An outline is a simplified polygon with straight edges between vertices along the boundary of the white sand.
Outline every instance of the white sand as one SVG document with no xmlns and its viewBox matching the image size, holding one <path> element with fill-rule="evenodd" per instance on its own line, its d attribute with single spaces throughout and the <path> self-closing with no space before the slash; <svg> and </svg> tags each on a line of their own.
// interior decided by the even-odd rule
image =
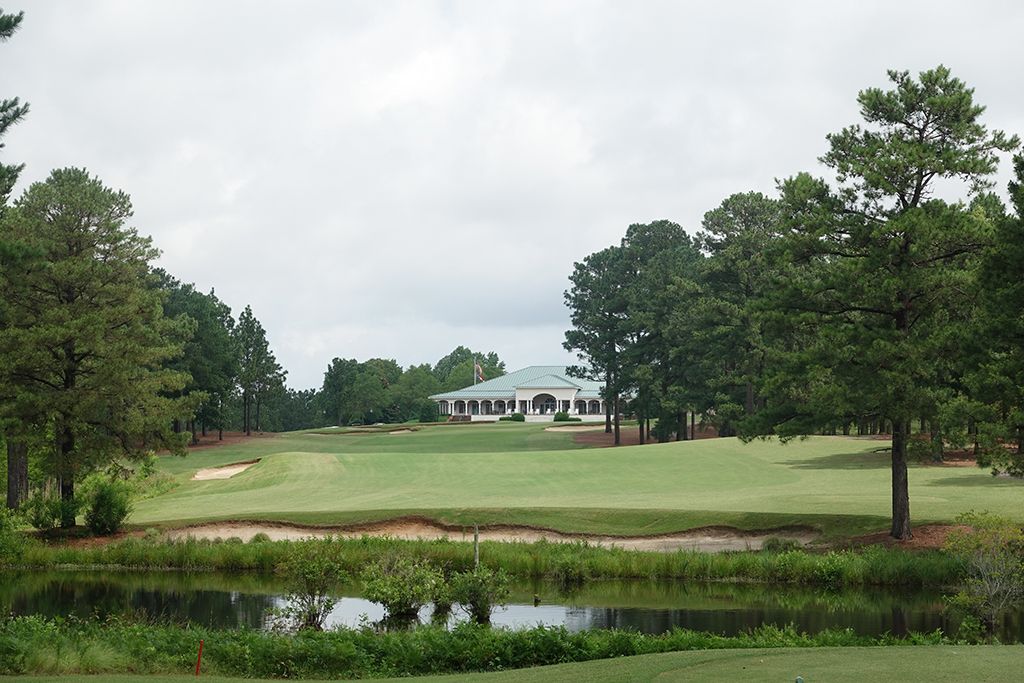
<svg viewBox="0 0 1024 683">
<path fill-rule="evenodd" d="M 251 461 L 249 462 L 231 464 L 224 466 L 198 470 L 191 479 L 199 481 L 227 479 L 246 470 L 259 461 Z"/>
<path fill-rule="evenodd" d="M 563 534 L 555 531 L 522 527 L 502 527 L 494 529 L 480 529 L 481 541 L 532 542 L 543 540 L 550 542 L 585 541 L 591 545 L 639 550 L 670 552 L 683 549 L 711 552 L 760 549 L 767 538 L 784 538 L 796 540 L 805 546 L 820 535 L 811 529 L 794 529 L 753 532 L 747 532 L 726 528 L 706 528 L 659 536 L 622 537 Z M 396 520 L 352 528 L 305 527 L 281 524 L 236 522 L 207 524 L 167 531 L 167 536 L 173 538 L 222 539 L 234 537 L 247 541 L 259 533 L 265 534 L 272 540 L 295 540 L 331 536 L 346 538 L 359 538 L 365 535 L 410 540 L 422 539 L 427 540 L 446 538 L 458 541 L 472 541 L 472 529 L 448 529 L 425 521 L 411 520 Z"/>
</svg>

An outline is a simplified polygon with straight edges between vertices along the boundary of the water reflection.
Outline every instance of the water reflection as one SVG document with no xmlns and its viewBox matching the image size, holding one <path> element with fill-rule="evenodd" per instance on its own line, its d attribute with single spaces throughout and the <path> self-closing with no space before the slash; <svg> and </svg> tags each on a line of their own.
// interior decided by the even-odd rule
<svg viewBox="0 0 1024 683">
<path fill-rule="evenodd" d="M 563 626 L 570 630 L 617 628 L 660 634 L 675 627 L 732 635 L 766 624 L 782 626 L 793 623 L 799 631 L 815 633 L 827 628 L 850 628 L 860 635 L 897 634 L 941 629 L 952 634 L 956 628 L 943 616 L 941 594 L 931 591 L 864 589 L 829 591 L 781 586 L 684 583 L 671 581 L 601 581 L 586 584 L 566 596 L 554 585 L 538 582 L 515 585 L 510 605 L 495 612 L 491 623 L 502 627 Z M 0 574 L 0 611 L 16 614 L 99 616 L 134 614 L 162 620 L 224 628 L 266 628 L 268 610 L 284 605 L 282 585 L 272 577 L 205 573 L 76 571 L 72 572 L 13 572 Z M 356 627 L 378 623 L 384 616 L 383 607 L 359 597 L 358 585 L 337 588 L 342 599 L 328 618 L 327 625 Z M 1024 641 L 1024 611 L 1009 614 L 1000 626 L 999 635 L 1004 642 Z M 457 607 L 446 621 L 450 625 L 467 619 Z M 430 623 L 432 610 L 428 606 L 419 613 L 421 623 Z M 541 604 L 534 606 L 533 595 L 541 596 Z"/>
</svg>

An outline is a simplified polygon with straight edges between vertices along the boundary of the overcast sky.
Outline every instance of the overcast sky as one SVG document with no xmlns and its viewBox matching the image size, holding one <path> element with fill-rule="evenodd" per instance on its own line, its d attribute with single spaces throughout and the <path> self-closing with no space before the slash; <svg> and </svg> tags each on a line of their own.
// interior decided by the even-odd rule
<svg viewBox="0 0 1024 683">
<path fill-rule="evenodd" d="M 497 352 L 511 367 L 572 361 L 560 345 L 569 319 L 561 298 L 574 262 L 618 240 L 629 223 L 668 218 L 695 232 L 704 213 L 734 191 L 774 192 L 775 180 L 803 170 L 823 173 L 816 160 L 825 150 L 825 134 L 857 121 L 856 92 L 886 82 L 887 67 L 920 71 L 942 62 L 973 87 L 990 126 L 1024 133 L 1023 4 L 1008 2 L 395 2 L 115 2 L 6 0 L 3 10 L 27 13 L 20 33 L 0 47 L 0 97 L 19 96 L 31 104 L 30 116 L 7 134 L 3 160 L 28 163 L 17 192 L 59 166 L 83 166 L 134 199 L 134 225 L 163 251 L 159 264 L 178 278 L 216 293 L 237 312 L 251 304 L 294 388 L 317 386 L 331 357 L 393 357 L 402 365 L 434 362 L 459 344 Z"/>
</svg>

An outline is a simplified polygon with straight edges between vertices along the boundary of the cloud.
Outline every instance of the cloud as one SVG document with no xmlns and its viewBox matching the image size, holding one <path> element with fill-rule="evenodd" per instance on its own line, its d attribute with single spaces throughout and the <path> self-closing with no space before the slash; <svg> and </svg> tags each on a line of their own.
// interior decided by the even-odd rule
<svg viewBox="0 0 1024 683">
<path fill-rule="evenodd" d="M 773 191 L 775 179 L 817 167 L 827 134 L 857 120 L 856 91 L 885 83 L 886 68 L 920 70 L 943 62 L 976 89 L 991 127 L 1024 129 L 1024 96 L 1013 77 L 1024 65 L 1017 34 L 1024 10 L 1002 3 L 909 2 L 905 3 L 762 3 L 452 2 L 94 2 L 27 2 L 24 30 L 0 48 L 4 96 L 18 95 L 32 103 L 31 115 L 7 136 L 4 158 L 28 163 L 22 184 L 44 178 L 55 166 L 82 165 L 134 197 L 136 226 L 163 250 L 160 264 L 177 277 L 215 291 L 237 311 L 252 303 L 295 387 L 315 386 L 331 357 L 386 356 L 407 364 L 435 361 L 458 344 L 497 350 L 512 366 L 567 360 L 560 341 L 569 320 L 561 299 L 574 261 L 619 239 L 629 223 L 668 218 L 696 230 L 704 213 L 734 191 Z"/>
</svg>

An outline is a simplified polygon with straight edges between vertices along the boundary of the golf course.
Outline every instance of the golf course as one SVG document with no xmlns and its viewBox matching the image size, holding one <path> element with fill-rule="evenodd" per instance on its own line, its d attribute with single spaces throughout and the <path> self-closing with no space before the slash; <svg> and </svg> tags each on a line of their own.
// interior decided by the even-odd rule
<svg viewBox="0 0 1024 683">
<path fill-rule="evenodd" d="M 877 439 L 852 437 L 814 437 L 784 442 L 761 440 L 746 443 L 731 437 L 614 448 L 584 447 L 572 432 L 552 431 L 543 424 L 501 423 L 418 427 L 415 431 L 305 431 L 198 449 L 185 457 L 161 456 L 158 467 L 176 480 L 170 491 L 138 502 L 129 522 L 138 527 L 171 527 L 243 520 L 311 525 L 357 525 L 413 516 L 453 527 L 500 525 L 549 529 L 566 533 L 649 536 L 705 527 L 733 527 L 739 531 L 806 528 L 829 540 L 881 531 L 888 525 L 890 504 L 888 443 Z M 1024 481 L 995 477 L 975 466 L 912 464 L 909 480 L 915 524 L 952 522 L 969 509 L 986 510 L 1015 520 L 1022 517 L 1019 501 Z M 194 480 L 195 473 L 236 463 L 250 463 L 227 478 Z"/>
</svg>

